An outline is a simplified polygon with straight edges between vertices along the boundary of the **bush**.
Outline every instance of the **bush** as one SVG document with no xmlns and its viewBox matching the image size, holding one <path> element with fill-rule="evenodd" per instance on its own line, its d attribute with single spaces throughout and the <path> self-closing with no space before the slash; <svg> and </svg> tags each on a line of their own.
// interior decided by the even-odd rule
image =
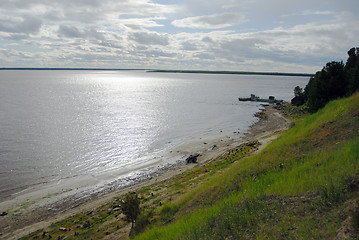
<svg viewBox="0 0 359 240">
<path fill-rule="evenodd" d="M 123 199 L 122 198 L 122 203 L 121 208 L 123 213 L 126 217 L 126 221 L 131 222 L 132 226 L 131 227 L 130 236 L 137 218 L 140 213 L 140 200 L 137 195 L 138 194 L 132 193 L 127 193 Z"/>
<path fill-rule="evenodd" d="M 152 218 L 152 211 L 150 212 L 141 212 L 137 217 L 136 222 L 134 226 L 132 234 L 135 235 L 139 234 L 139 233 L 143 232 L 150 223 L 150 219 Z"/>
</svg>

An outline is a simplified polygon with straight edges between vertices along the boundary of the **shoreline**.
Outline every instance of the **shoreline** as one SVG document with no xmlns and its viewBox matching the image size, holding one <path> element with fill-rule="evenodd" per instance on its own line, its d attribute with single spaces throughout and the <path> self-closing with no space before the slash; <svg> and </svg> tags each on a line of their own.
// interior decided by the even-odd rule
<svg viewBox="0 0 359 240">
<path fill-rule="evenodd" d="M 197 164 L 185 164 L 181 160 L 173 165 L 160 169 L 151 176 L 141 179 L 130 186 L 103 194 L 95 193 L 88 196 L 79 196 L 73 195 L 66 198 L 56 200 L 52 197 L 39 199 L 38 202 L 28 199 L 28 202 L 22 203 L 17 203 L 17 207 L 18 211 L 14 211 L 7 215 L 0 217 L 0 239 L 16 239 L 39 229 L 49 226 L 50 224 L 87 210 L 95 208 L 109 202 L 117 196 L 130 191 L 135 191 L 146 186 L 161 182 L 178 175 L 195 167 Z M 278 136 L 274 134 L 285 130 L 289 127 L 290 121 L 283 117 L 278 110 L 274 110 L 273 106 L 268 106 L 263 110 L 266 114 L 267 118 L 263 118 L 249 128 L 248 133 L 243 136 L 240 140 L 230 139 L 216 139 L 212 141 L 202 142 L 198 141 L 194 147 L 193 144 L 184 144 L 177 149 L 175 154 L 187 155 L 197 153 L 202 149 L 198 158 L 198 164 L 203 164 L 212 160 L 220 156 L 224 153 L 234 148 L 240 144 L 253 140 L 259 140 L 262 144 L 259 151 L 265 147 L 270 142 Z M 1 209 L 1 211 L 6 211 L 9 209 Z"/>
<path fill-rule="evenodd" d="M 230 74 L 253 75 L 263 75 L 286 76 L 292 76 L 309 77 L 314 76 L 314 74 L 306 73 L 302 73 L 294 72 L 296 73 L 280 72 L 263 72 L 241 71 L 222 71 L 200 70 L 178 70 L 144 69 L 141 68 L 137 69 L 129 69 L 123 68 L 125 69 L 109 68 L 40 68 L 42 67 L 36 68 L 22 68 L 11 67 L 7 68 L 0 68 L 0 70 L 26 70 L 33 71 L 31 70 L 44 71 L 144 71 L 162 73 L 188 73 L 211 74 Z"/>
</svg>

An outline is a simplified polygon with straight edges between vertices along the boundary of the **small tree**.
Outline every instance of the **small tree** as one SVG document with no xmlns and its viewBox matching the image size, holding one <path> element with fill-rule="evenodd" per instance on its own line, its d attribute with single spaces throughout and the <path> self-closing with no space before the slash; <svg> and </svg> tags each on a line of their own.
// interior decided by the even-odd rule
<svg viewBox="0 0 359 240">
<path fill-rule="evenodd" d="M 345 68 L 348 80 L 347 93 L 348 96 L 352 94 L 357 90 L 359 89 L 359 48 L 351 48 L 348 52 L 349 57 L 346 63 Z"/>
<path fill-rule="evenodd" d="M 303 97 L 304 95 L 303 89 L 298 86 L 297 85 L 294 89 L 294 96 L 297 97 Z"/>
<path fill-rule="evenodd" d="M 131 227 L 130 236 L 131 234 L 138 215 L 140 214 L 140 200 L 137 195 L 138 194 L 132 193 L 127 193 L 123 199 L 122 201 L 121 208 L 123 213 L 126 217 L 126 221 L 131 222 Z"/>
</svg>

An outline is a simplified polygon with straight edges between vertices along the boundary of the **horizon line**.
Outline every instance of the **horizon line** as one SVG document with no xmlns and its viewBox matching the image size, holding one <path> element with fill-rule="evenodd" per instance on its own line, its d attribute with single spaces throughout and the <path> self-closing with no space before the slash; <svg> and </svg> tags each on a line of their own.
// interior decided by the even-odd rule
<svg viewBox="0 0 359 240">
<path fill-rule="evenodd" d="M 80 70 L 87 71 L 85 70 L 98 71 L 143 71 L 163 73 L 191 73 L 214 74 L 231 74 L 254 75 L 269 75 L 290 76 L 313 76 L 316 74 L 304 73 L 299 73 L 277 72 L 273 72 L 239 71 L 216 70 L 165 70 L 161 69 L 141 68 L 85 68 L 64 68 L 44 67 L 2 67 L 0 70 L 72 70 L 77 70 L 82 71 Z"/>
</svg>

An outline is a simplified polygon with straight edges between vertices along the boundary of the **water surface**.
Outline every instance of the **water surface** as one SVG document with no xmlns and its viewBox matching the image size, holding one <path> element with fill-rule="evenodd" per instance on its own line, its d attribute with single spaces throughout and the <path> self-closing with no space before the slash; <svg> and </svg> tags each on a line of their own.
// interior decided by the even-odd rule
<svg viewBox="0 0 359 240">
<path fill-rule="evenodd" d="M 308 81 L 308 77 L 209 74 L 157 73 L 141 71 L 13 71 L 0 71 L 0 199 L 29 188 L 54 184 L 60 185 L 66 180 L 70 179 L 76 187 L 76 178 L 89 178 L 111 181 L 121 181 L 121 176 L 138 171 L 152 164 L 171 164 L 179 159 L 166 157 L 166 154 L 182 144 L 201 139 L 217 138 L 222 136 L 241 137 L 256 120 L 253 115 L 260 107 L 258 103 L 239 102 L 237 97 L 245 97 L 252 93 L 264 98 L 273 95 L 278 99 L 289 101 L 293 96 L 294 86 L 304 87 Z M 234 136 L 234 131 L 242 133 Z"/>
</svg>

